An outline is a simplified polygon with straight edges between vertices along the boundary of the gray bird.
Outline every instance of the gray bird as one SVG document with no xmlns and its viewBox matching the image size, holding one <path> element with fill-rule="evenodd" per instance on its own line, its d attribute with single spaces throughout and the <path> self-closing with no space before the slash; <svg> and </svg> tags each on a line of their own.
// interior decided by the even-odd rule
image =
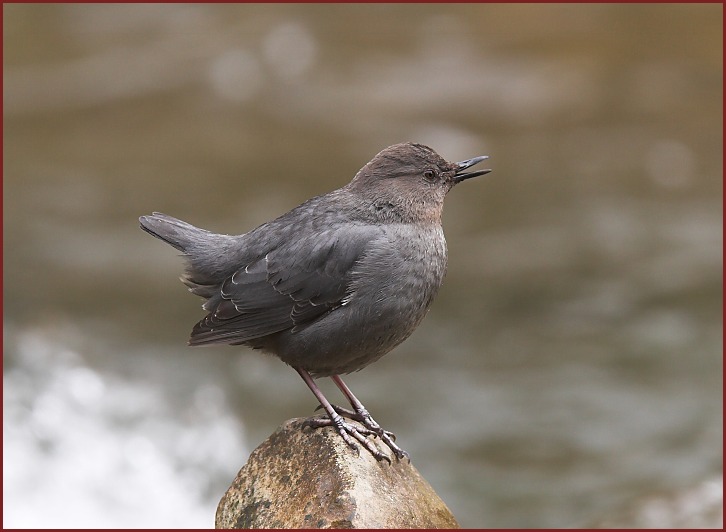
<svg viewBox="0 0 726 532">
<path fill-rule="evenodd" d="M 308 420 L 313 427 L 334 426 L 349 446 L 358 451 L 357 441 L 379 460 L 388 459 L 366 436 L 379 437 L 399 459 L 409 455 L 395 444 L 393 434 L 381 428 L 338 375 L 360 370 L 383 356 L 411 335 L 426 314 L 443 281 L 447 266 L 447 249 L 441 222 L 444 197 L 454 185 L 491 170 L 466 171 L 488 157 L 481 156 L 457 163 L 447 162 L 428 146 L 412 143 L 396 144 L 381 151 L 343 187 L 307 201 L 283 215 L 244 234 L 234 236 L 213 233 L 161 213 L 139 217 L 141 228 L 182 252 L 188 266 L 181 279 L 191 292 L 207 300 L 202 306 L 208 313 L 192 330 L 189 346 L 216 344 L 245 345 L 275 355 L 298 371 L 325 411 L 328 417 Z M 353 411 L 330 404 L 312 378 L 330 377 L 349 401 Z M 364 427 L 347 422 L 344 417 L 360 422 Z"/>
</svg>

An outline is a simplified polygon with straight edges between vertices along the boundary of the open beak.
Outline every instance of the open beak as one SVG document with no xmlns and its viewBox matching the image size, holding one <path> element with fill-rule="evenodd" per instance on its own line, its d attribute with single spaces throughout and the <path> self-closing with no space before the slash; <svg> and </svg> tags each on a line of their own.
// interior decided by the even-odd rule
<svg viewBox="0 0 726 532">
<path fill-rule="evenodd" d="M 464 172 L 469 168 L 489 158 L 486 156 L 479 156 L 471 159 L 456 163 L 458 167 L 454 179 L 453 178 L 454 183 L 459 183 L 464 180 L 486 174 L 491 172 L 491 169 L 487 169 L 470 172 Z"/>
</svg>

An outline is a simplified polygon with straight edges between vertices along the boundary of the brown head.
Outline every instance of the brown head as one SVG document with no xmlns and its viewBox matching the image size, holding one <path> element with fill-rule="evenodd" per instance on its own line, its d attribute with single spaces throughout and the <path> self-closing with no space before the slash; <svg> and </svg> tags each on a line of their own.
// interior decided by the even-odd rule
<svg viewBox="0 0 726 532">
<path fill-rule="evenodd" d="M 465 172 L 468 168 L 486 159 L 486 155 L 455 163 L 446 161 L 428 146 L 412 143 L 403 143 L 390 146 L 380 152 L 360 170 L 346 188 L 361 198 L 366 206 L 377 214 L 380 218 L 406 222 L 440 222 L 444 199 L 449 190 L 455 185 L 467 179 L 488 173 L 489 169 L 470 172 Z"/>
</svg>

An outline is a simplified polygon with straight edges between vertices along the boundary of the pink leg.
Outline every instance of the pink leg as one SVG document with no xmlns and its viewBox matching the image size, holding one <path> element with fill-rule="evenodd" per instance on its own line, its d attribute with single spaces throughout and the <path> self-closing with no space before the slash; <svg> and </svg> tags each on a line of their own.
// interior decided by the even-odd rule
<svg viewBox="0 0 726 532">
<path fill-rule="evenodd" d="M 357 452 L 359 452 L 358 444 L 362 445 L 378 460 L 386 460 L 390 462 L 390 459 L 378 450 L 372 442 L 365 437 L 364 433 L 375 433 L 368 429 L 359 429 L 352 424 L 348 423 L 337 413 L 335 409 L 325 397 L 308 372 L 301 368 L 296 368 L 297 373 L 298 372 L 328 415 L 328 419 L 312 418 L 308 421 L 309 425 L 315 428 L 326 426 L 333 426 L 348 445 Z"/>
<path fill-rule="evenodd" d="M 391 433 L 383 429 L 371 416 L 364 406 L 355 396 L 344 382 L 340 376 L 334 374 L 331 378 L 348 400 L 354 410 L 356 415 L 350 417 L 360 422 L 367 428 L 380 437 L 383 442 L 392 450 L 398 459 L 404 458 L 408 458 L 408 453 L 395 444 L 395 436 Z M 337 410 L 340 414 L 342 409 L 338 408 Z"/>
</svg>

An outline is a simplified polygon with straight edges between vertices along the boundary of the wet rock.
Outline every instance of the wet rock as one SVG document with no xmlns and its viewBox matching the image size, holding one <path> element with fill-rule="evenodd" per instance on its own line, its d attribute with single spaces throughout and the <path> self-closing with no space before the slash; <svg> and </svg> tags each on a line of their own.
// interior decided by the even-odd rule
<svg viewBox="0 0 726 532">
<path fill-rule="evenodd" d="M 396 460 L 385 445 L 378 445 L 391 459 L 391 465 L 384 461 L 379 462 L 368 452 L 362 449 L 359 456 L 329 427 L 314 430 L 303 426 L 304 419 L 298 418 L 287 421 L 254 451 L 218 505 L 215 523 L 217 528 L 459 528 L 458 523 L 444 503 L 408 460 Z"/>
</svg>

